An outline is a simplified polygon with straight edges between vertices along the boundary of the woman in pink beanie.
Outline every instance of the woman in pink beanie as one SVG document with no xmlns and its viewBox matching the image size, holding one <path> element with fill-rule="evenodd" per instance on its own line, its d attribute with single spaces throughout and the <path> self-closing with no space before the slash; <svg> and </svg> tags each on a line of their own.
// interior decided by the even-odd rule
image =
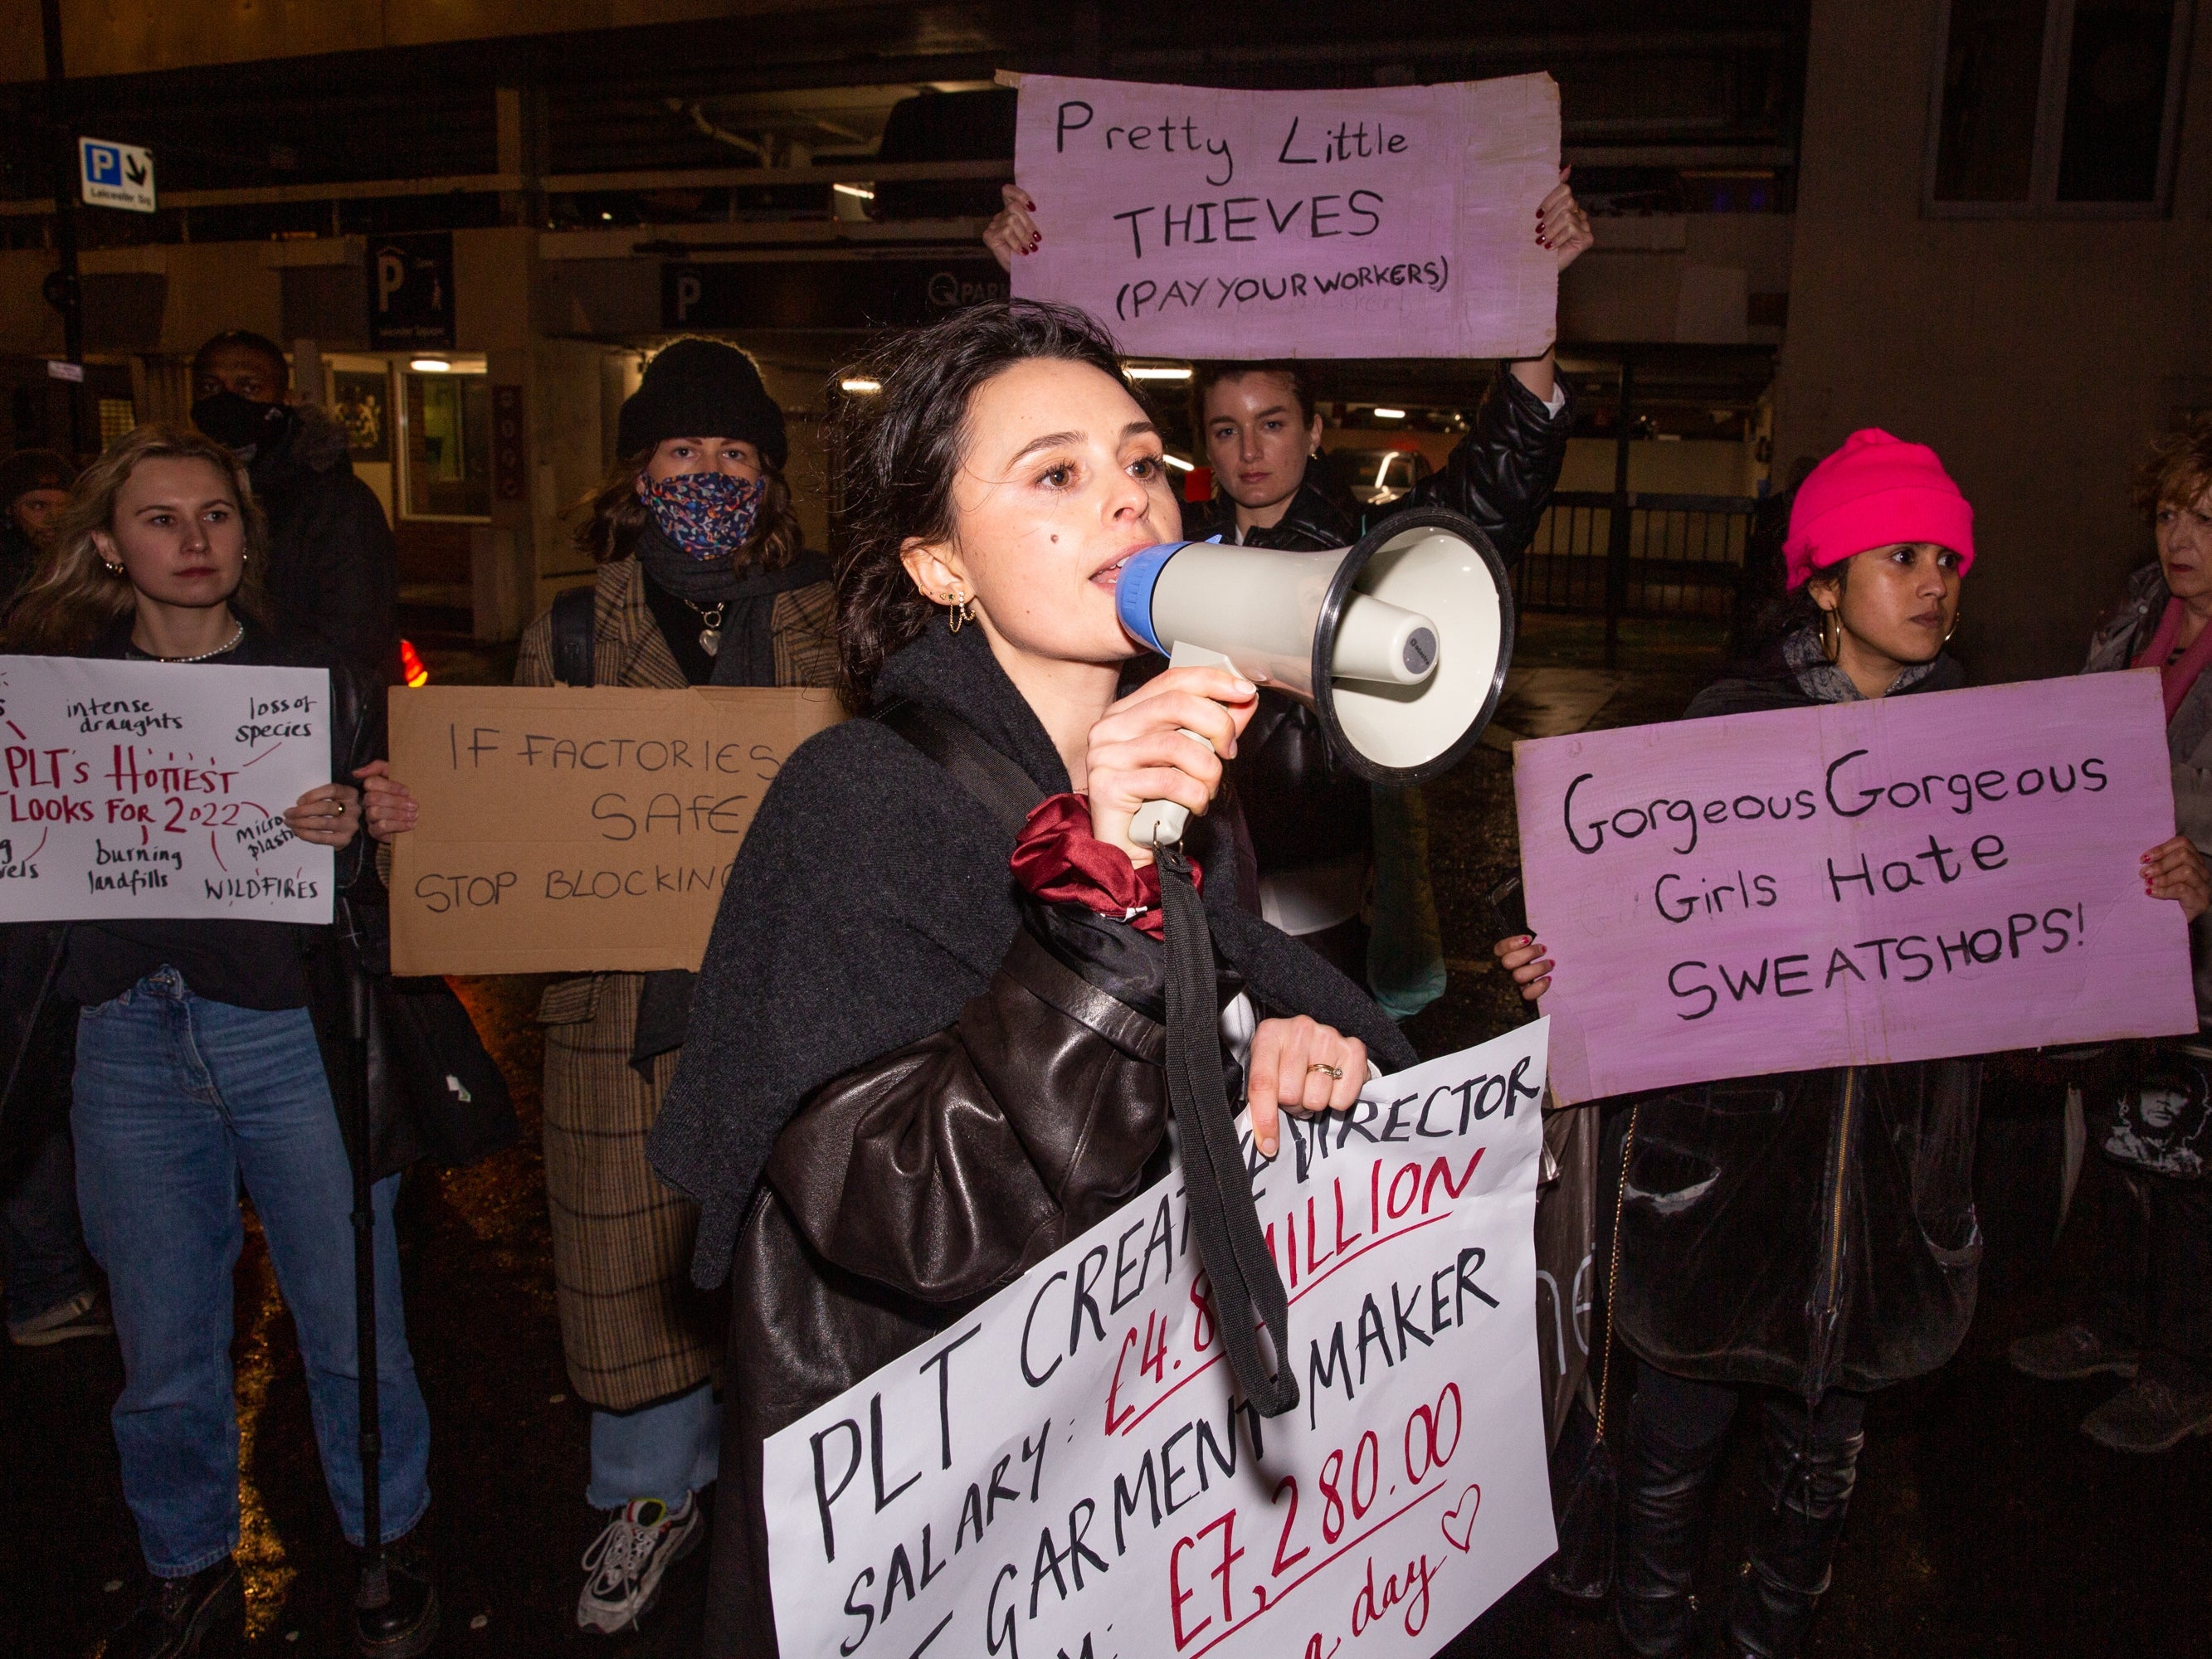
<svg viewBox="0 0 2212 1659">
<path fill-rule="evenodd" d="M 1974 562 L 1972 508 L 1932 449 L 1868 428 L 1855 433 L 1803 480 L 1793 503 L 1784 552 L 1790 594 L 1804 593 L 1816 610 L 1818 657 L 1846 680 L 1855 696 L 1870 699 L 1917 684 L 1936 673 L 1940 651 L 1957 625 L 1960 583 Z M 1784 645 L 1791 669 L 1818 673 L 1810 639 L 1794 638 Z M 1820 696 L 1808 684 L 1809 702 L 1850 701 L 1839 685 Z M 1948 685 L 1962 683 L 1954 665 L 1946 664 Z"/>
<path fill-rule="evenodd" d="M 1783 1659 L 1800 1653 L 1829 1572 L 1852 1492 L 1870 1393 L 1939 1368 L 1957 1351 L 1974 1311 L 1980 1238 L 1971 1179 L 1983 1067 L 1975 1057 L 1776 1073 L 1747 1056 L 1748 1076 L 1610 1103 L 1604 1109 L 1607 1182 L 1621 1183 L 1612 1329 L 1635 1358 L 1635 1390 L 1620 1450 L 1614 1612 L 1628 1650 L 1646 1659 L 1689 1653 L 1697 1638 L 1692 1587 L 1703 1557 L 1729 1425 L 1747 1408 L 1760 1419 L 1759 1495 L 1724 1617 L 1728 1654 Z M 1692 719 L 1957 689 L 1966 676 L 1942 648 L 1958 623 L 1962 581 L 1975 561 L 1972 508 L 1931 449 L 1866 428 L 1824 460 L 1798 488 L 1790 520 L 1780 639 L 1760 659 L 1710 684 L 1688 708 Z M 1554 967 L 1540 941 L 1524 936 L 1499 941 L 1496 953 L 1532 1001 L 1547 990 Z M 2203 910 L 2203 887 L 2153 866 L 2142 872 L 2153 891 Z"/>
</svg>

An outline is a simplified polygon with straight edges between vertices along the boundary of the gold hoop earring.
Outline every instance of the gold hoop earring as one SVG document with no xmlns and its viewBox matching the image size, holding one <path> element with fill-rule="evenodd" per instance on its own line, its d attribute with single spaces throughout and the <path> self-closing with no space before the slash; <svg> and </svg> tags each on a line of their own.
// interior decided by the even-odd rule
<svg viewBox="0 0 2212 1659">
<path fill-rule="evenodd" d="M 1821 646 L 1826 659 L 1832 665 L 1838 661 L 1842 633 L 1838 611 L 1825 611 L 1821 629 Z"/>
<path fill-rule="evenodd" d="M 1951 624 L 1943 637 L 1942 643 L 1947 645 L 1957 631 L 1962 615 L 1962 609 L 1954 612 Z"/>
</svg>

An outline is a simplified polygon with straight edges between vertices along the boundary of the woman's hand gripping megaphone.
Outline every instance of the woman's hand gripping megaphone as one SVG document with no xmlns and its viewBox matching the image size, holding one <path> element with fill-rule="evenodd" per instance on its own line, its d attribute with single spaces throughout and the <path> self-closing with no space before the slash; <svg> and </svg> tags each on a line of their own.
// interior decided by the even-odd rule
<svg viewBox="0 0 2212 1659">
<path fill-rule="evenodd" d="M 1093 836 L 1122 848 L 1139 867 L 1152 861 L 1154 848 L 1179 841 L 1190 813 L 1204 813 L 1221 785 L 1225 759 L 1235 755 L 1238 738 L 1256 709 L 1256 687 L 1217 653 L 1201 652 L 1210 665 L 1194 665 L 1180 647 L 1167 671 L 1112 705 L 1091 730 L 1085 762 Z"/>
</svg>

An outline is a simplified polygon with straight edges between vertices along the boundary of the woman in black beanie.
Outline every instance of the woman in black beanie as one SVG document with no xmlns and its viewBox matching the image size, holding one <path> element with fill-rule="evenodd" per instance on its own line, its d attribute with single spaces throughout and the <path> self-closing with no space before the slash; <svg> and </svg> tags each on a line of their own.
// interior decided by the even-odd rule
<svg viewBox="0 0 2212 1659">
<path fill-rule="evenodd" d="M 586 1557 L 578 1624 L 607 1634 L 630 1628 L 653 1603 L 667 1569 L 700 1541 L 703 1516 L 695 1492 L 714 1479 L 721 1411 L 713 1395 L 721 1354 L 720 1307 L 688 1280 L 699 1211 L 656 1180 L 643 1150 L 685 1037 L 693 975 L 597 973 L 553 983 L 538 1010 L 545 1034 L 544 1148 L 564 1355 L 573 1389 L 593 1407 L 589 1500 L 605 1522 Z M 662 349 L 620 412 L 615 466 L 582 508 L 577 542 L 600 564 L 595 586 L 564 593 L 523 635 L 515 682 L 674 689 L 691 685 L 835 685 L 837 664 L 829 565 L 805 549 L 782 471 L 788 454 L 784 419 L 745 354 L 721 342 L 687 337 Z M 368 827 L 380 840 L 414 826 L 416 805 L 397 780 L 369 779 Z"/>
</svg>

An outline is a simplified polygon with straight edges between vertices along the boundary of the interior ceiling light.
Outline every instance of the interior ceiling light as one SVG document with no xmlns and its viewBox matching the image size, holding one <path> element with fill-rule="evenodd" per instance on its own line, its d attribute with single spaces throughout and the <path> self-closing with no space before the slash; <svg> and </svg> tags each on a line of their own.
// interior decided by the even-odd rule
<svg viewBox="0 0 2212 1659">
<path fill-rule="evenodd" d="M 832 185 L 834 191 L 864 201 L 873 201 L 876 197 L 872 188 L 863 185 L 839 182 Z"/>
<path fill-rule="evenodd" d="M 1126 376 L 1133 380 L 1188 381 L 1193 377 L 1193 369 L 1187 365 L 1149 364 L 1125 364 L 1121 367 Z"/>
<path fill-rule="evenodd" d="M 1406 418 L 1407 411 L 1401 409 L 1382 407 L 1376 407 L 1370 411 L 1375 418 L 1385 420 L 1401 420 Z"/>
<path fill-rule="evenodd" d="M 444 374 L 452 371 L 452 364 L 446 359 L 433 357 L 419 357 L 410 361 L 410 367 L 412 371 L 428 374 Z"/>
<path fill-rule="evenodd" d="M 841 380 L 841 389 L 846 392 L 863 395 L 878 393 L 881 389 L 880 383 L 876 380 L 862 377 L 854 377 Z"/>
</svg>

